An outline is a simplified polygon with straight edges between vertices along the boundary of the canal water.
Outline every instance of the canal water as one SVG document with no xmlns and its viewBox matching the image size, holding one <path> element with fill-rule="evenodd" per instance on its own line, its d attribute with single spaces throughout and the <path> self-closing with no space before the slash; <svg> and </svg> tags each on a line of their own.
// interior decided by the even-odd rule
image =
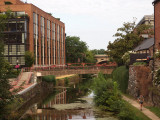
<svg viewBox="0 0 160 120">
<path fill-rule="evenodd" d="M 91 120 L 118 120 L 112 113 L 100 111 L 99 109 L 95 107 L 93 100 L 94 95 L 91 88 L 92 88 L 92 84 L 93 80 L 89 78 L 83 77 L 77 84 L 73 83 L 68 87 L 64 87 L 62 86 L 55 89 L 50 93 L 46 92 L 43 93 L 43 95 L 38 96 L 34 98 L 21 108 L 21 115 L 20 120 L 84 120 L 82 119 Z"/>
</svg>

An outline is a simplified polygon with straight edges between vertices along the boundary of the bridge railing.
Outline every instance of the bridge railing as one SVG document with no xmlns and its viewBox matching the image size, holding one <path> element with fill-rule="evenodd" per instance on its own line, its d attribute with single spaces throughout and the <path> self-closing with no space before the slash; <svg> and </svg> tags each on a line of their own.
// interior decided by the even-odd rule
<svg viewBox="0 0 160 120">
<path fill-rule="evenodd" d="M 104 66 L 63 66 L 59 67 L 61 66 L 57 67 L 53 66 L 45 67 L 33 67 L 29 68 L 27 67 L 22 69 L 26 72 L 29 72 L 40 71 L 38 72 L 43 71 L 54 71 L 69 70 L 89 70 L 93 69 L 91 70 L 104 69 L 112 69 L 116 67 L 115 65 L 108 65 Z"/>
</svg>

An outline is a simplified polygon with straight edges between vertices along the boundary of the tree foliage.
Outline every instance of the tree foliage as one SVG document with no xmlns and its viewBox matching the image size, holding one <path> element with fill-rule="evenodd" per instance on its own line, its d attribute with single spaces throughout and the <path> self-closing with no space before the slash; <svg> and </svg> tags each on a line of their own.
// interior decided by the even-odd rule
<svg viewBox="0 0 160 120">
<path fill-rule="evenodd" d="M 33 52 L 27 51 L 25 53 L 25 66 L 28 67 L 32 67 L 32 66 L 34 62 L 34 57 L 32 53 Z"/>
<path fill-rule="evenodd" d="M 7 78 L 8 74 L 9 76 L 10 68 L 11 68 L 8 62 L 5 60 L 3 55 L 4 51 L 4 44 L 2 31 L 4 31 L 5 27 L 5 26 L 4 22 L 5 23 L 7 19 L 7 15 L 0 15 L 0 119 L 3 119 L 6 114 L 8 114 L 8 111 L 6 107 L 11 101 L 12 97 L 12 93 L 9 90 L 11 89 L 11 85 L 9 84 L 9 80 Z"/>
<path fill-rule="evenodd" d="M 148 30 L 152 27 L 148 25 L 143 25 L 137 26 L 135 29 L 135 22 L 126 22 L 128 23 L 124 23 L 122 27 L 117 29 L 117 33 L 115 33 L 114 37 L 116 37 L 115 41 L 113 43 L 109 42 L 107 54 L 111 57 L 114 58 L 112 59 L 118 63 L 118 65 L 124 64 L 123 63 L 122 56 L 128 51 L 132 50 L 135 47 L 142 41 L 144 40 L 141 36 L 142 33 L 146 32 L 150 35 L 154 33 L 152 32 L 154 31 Z"/>
<path fill-rule="evenodd" d="M 115 113 L 120 111 L 121 108 L 123 103 L 122 104 L 120 92 L 118 90 L 118 85 L 117 83 L 112 81 L 112 79 L 108 78 L 110 79 L 105 79 L 105 78 L 102 73 L 99 73 L 97 78 L 94 79 L 94 93 L 95 95 L 94 100 L 97 106 L 99 106 L 101 109 L 109 111 L 115 112 Z"/>
<path fill-rule="evenodd" d="M 82 63 L 86 55 L 86 52 L 88 48 L 86 43 L 80 40 L 80 38 L 75 36 L 67 36 L 66 39 L 66 59 L 67 63 L 77 63 L 79 58 Z"/>
<path fill-rule="evenodd" d="M 87 50 L 85 54 L 86 55 L 84 61 L 86 63 L 95 63 L 97 61 L 94 59 L 94 55 L 91 50 Z"/>
<path fill-rule="evenodd" d="M 106 51 L 103 49 L 94 49 L 90 51 L 95 55 L 98 54 L 106 54 Z"/>
</svg>

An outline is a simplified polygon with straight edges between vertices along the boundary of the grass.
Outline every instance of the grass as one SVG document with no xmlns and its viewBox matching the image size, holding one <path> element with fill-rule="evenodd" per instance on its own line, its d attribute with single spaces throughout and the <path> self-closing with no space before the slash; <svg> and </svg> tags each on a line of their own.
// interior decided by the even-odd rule
<svg viewBox="0 0 160 120">
<path fill-rule="evenodd" d="M 139 119 L 140 120 L 152 120 L 149 118 L 143 113 L 138 109 L 131 105 L 130 103 L 126 102 L 126 103 L 128 106 L 135 114 Z"/>
<path fill-rule="evenodd" d="M 147 106 L 149 107 L 145 107 L 147 108 L 154 113 L 160 118 L 160 108 L 156 107 L 155 107 Z"/>
<path fill-rule="evenodd" d="M 129 95 L 130 94 L 120 93 L 123 95 L 131 99 L 136 100 L 133 96 Z"/>
</svg>

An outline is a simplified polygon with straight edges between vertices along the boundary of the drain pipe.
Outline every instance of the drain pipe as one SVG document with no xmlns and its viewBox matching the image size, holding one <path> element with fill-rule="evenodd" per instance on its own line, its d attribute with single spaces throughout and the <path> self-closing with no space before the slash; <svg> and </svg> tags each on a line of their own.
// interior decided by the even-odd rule
<svg viewBox="0 0 160 120">
<path fill-rule="evenodd" d="M 154 82 L 153 84 L 154 78 L 154 72 L 155 68 L 154 70 L 155 66 L 155 57 L 154 59 L 155 50 L 156 46 L 155 48 L 155 3 L 156 5 L 155 1 L 152 3 L 154 7 L 154 39 L 153 52 L 153 56 L 152 69 L 152 86 L 154 86 Z M 154 106 L 155 106 L 155 104 L 153 98 L 153 90 L 151 94 L 151 99 Z"/>
</svg>

